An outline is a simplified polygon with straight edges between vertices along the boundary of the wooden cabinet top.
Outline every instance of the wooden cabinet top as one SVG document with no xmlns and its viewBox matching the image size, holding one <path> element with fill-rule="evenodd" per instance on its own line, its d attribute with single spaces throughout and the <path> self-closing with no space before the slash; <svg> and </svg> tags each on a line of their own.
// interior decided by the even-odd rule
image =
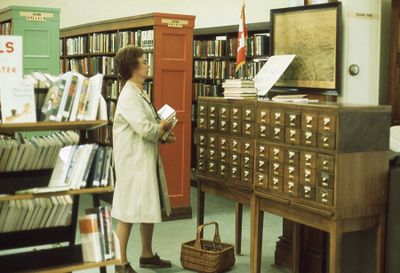
<svg viewBox="0 0 400 273">
<path fill-rule="evenodd" d="M 85 35 L 91 33 L 106 31 L 113 31 L 125 29 L 158 26 L 163 26 L 179 28 L 193 28 L 195 16 L 190 15 L 186 15 L 166 13 L 150 13 L 141 15 L 126 17 L 79 25 L 77 26 L 61 29 L 60 34 L 61 38 L 79 35 Z"/>
</svg>

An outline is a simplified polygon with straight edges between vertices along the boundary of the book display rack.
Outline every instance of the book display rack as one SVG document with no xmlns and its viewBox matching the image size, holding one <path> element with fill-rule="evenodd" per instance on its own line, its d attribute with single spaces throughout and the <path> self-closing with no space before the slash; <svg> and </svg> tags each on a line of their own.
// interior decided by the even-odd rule
<svg viewBox="0 0 400 273">
<path fill-rule="evenodd" d="M 152 13 L 136 16 L 104 21 L 67 28 L 61 30 L 60 41 L 61 50 L 60 67 L 62 71 L 74 70 L 90 76 L 96 73 L 104 73 L 103 95 L 107 102 L 108 116 L 108 125 L 95 132 L 93 141 L 106 145 L 112 145 L 112 131 L 113 117 L 119 93 L 123 86 L 114 73 L 114 65 L 112 60 L 119 48 L 129 45 L 141 46 L 145 50 L 150 69 L 144 86 L 157 110 L 166 103 L 176 110 L 177 123 L 174 131 L 178 141 L 171 145 L 163 145 L 159 148 L 164 159 L 164 167 L 166 174 L 170 196 L 173 218 L 186 217 L 192 215 L 189 201 L 190 149 L 185 149 L 190 146 L 191 136 L 191 110 L 192 94 L 191 89 L 192 59 L 194 16 L 162 13 Z"/>
<path fill-rule="evenodd" d="M 44 187 L 48 185 L 52 170 L 46 170 L 3 172 L 0 177 L 0 200 L 1 214 L 8 226 L 2 225 L 2 232 L 0 232 L 0 250 L 6 250 L 27 247 L 39 246 L 40 250 L 31 251 L 27 250 L 13 254 L 5 254 L 0 256 L 0 263 L 4 272 L 17 272 L 30 270 L 36 272 L 71 272 L 77 270 L 100 267 L 101 272 L 105 272 L 105 266 L 118 263 L 118 260 L 113 259 L 96 263 L 83 263 L 81 246 L 75 243 L 77 219 L 78 215 L 79 198 L 81 194 L 92 194 L 94 206 L 99 206 L 98 193 L 112 192 L 113 186 L 39 193 L 14 194 L 18 190 L 35 187 Z M 84 137 L 87 131 L 105 125 L 106 121 L 98 120 L 85 122 L 43 122 L 24 124 L 0 124 L 0 133 L 5 134 L 12 134 L 16 132 L 30 131 L 67 130 L 80 130 L 82 143 L 87 141 Z M 60 215 L 66 216 L 51 219 L 52 211 L 59 211 L 57 207 L 63 204 L 69 204 Z M 33 211 L 29 214 L 34 221 L 26 219 L 30 209 L 27 204 L 34 203 Z M 50 208 L 42 203 L 49 204 L 51 200 L 57 200 Z M 14 228 L 10 226 L 11 222 L 15 223 Z M 25 224 L 18 226 L 18 221 Z M 66 203 L 65 200 L 72 200 Z M 18 220 L 12 222 L 14 218 Z"/>
</svg>

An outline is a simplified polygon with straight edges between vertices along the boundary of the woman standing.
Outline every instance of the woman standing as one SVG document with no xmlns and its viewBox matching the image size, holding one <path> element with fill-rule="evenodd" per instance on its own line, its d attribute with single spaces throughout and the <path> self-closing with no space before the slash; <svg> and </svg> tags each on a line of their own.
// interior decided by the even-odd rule
<svg viewBox="0 0 400 273">
<path fill-rule="evenodd" d="M 140 262 L 140 267 L 171 267 L 171 263 L 160 258 L 152 249 L 152 242 L 154 223 L 161 222 L 161 212 L 164 208 L 168 216 L 170 212 L 170 207 L 165 177 L 158 147 L 162 134 L 171 128 L 171 124 L 158 118 L 157 113 L 143 89 L 143 84 L 148 74 L 148 65 L 142 49 L 138 47 L 129 46 L 119 50 L 115 58 L 115 66 L 120 77 L 126 82 L 119 96 L 114 119 L 113 130 L 113 140 L 116 176 L 116 184 L 114 194 L 112 210 L 112 217 L 119 221 L 116 231 L 121 247 L 121 265 L 116 266 L 115 272 L 122 273 L 130 273 L 135 272 L 127 259 L 127 245 L 133 223 L 140 223 L 140 231 L 142 244 Z M 176 137 L 172 133 L 166 142 L 171 143 L 175 142 Z"/>
</svg>

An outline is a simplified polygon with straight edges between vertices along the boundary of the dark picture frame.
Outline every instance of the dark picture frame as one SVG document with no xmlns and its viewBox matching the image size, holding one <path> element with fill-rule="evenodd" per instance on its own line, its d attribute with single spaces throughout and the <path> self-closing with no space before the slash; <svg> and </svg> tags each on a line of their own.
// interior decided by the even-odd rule
<svg viewBox="0 0 400 273">
<path fill-rule="evenodd" d="M 335 2 L 333 3 L 321 4 L 287 8 L 277 9 L 272 9 L 270 13 L 271 27 L 270 55 L 287 55 L 294 54 L 296 57 L 275 85 L 273 89 L 284 89 L 292 91 L 328 93 L 332 95 L 340 95 L 340 67 L 341 51 L 340 47 L 341 43 L 340 39 L 341 35 L 341 2 Z"/>
</svg>

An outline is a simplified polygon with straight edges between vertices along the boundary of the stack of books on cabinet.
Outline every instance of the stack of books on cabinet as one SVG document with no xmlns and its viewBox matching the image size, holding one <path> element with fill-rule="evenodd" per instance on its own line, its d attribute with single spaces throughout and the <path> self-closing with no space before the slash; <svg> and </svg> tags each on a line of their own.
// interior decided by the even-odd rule
<svg viewBox="0 0 400 273">
<path fill-rule="evenodd" d="M 257 90 L 254 86 L 254 81 L 250 80 L 234 79 L 226 79 L 222 85 L 222 86 L 224 90 L 224 97 L 228 99 L 257 99 Z"/>
</svg>

